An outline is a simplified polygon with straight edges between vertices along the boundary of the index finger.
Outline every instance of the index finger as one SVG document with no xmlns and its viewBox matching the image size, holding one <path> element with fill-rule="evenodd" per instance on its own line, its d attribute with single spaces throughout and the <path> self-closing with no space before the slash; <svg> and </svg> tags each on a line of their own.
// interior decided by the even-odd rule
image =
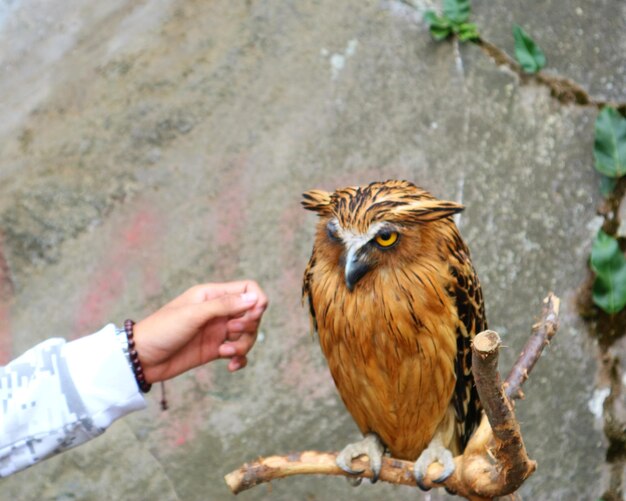
<svg viewBox="0 0 626 501">
<path fill-rule="evenodd" d="M 268 304 L 268 299 L 265 293 L 256 281 L 252 280 L 243 280 L 224 283 L 214 284 L 207 284 L 209 287 L 200 286 L 196 293 L 205 298 L 201 300 L 210 300 L 228 294 L 228 295 L 248 293 L 252 293 L 256 294 L 258 298 L 254 310 L 261 313 L 265 310 Z"/>
<path fill-rule="evenodd" d="M 247 311 L 255 305 L 258 299 L 255 293 L 247 292 L 249 293 L 224 295 L 213 299 L 201 302 L 184 305 L 180 309 L 188 315 L 189 320 L 198 327 L 202 325 L 211 319 L 221 317 L 227 320 L 238 317 Z"/>
<path fill-rule="evenodd" d="M 199 303 L 214 299 L 226 295 L 231 295 L 242 294 L 246 292 L 256 292 L 260 300 L 263 297 L 266 303 L 267 300 L 256 282 L 249 280 L 236 281 L 219 283 L 208 283 L 196 285 L 192 287 L 179 296 L 173 299 L 167 306 L 179 306 L 192 303 Z"/>
</svg>

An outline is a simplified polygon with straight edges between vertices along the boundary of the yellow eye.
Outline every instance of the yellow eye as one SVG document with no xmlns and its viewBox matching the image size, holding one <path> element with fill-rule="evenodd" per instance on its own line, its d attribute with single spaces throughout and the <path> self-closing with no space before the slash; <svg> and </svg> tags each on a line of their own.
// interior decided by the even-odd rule
<svg viewBox="0 0 626 501">
<path fill-rule="evenodd" d="M 390 247 L 394 245 L 398 239 L 398 232 L 383 231 L 375 236 L 375 241 L 381 248 L 386 248 Z"/>
</svg>

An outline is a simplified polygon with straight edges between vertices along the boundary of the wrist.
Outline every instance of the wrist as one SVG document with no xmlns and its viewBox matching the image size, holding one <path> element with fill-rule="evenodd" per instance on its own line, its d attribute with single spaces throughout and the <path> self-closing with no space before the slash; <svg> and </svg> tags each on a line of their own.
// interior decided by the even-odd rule
<svg viewBox="0 0 626 501">
<path fill-rule="evenodd" d="M 141 361 L 141 365 L 143 369 L 146 381 L 152 384 L 159 382 L 163 380 L 159 371 L 161 365 L 158 361 L 158 358 L 155 354 L 154 349 L 151 344 L 147 339 L 150 334 L 150 323 L 142 320 L 138 322 L 134 325 L 134 336 L 135 348 L 140 356 Z"/>
<path fill-rule="evenodd" d="M 116 337 L 126 358 L 130 368 L 135 377 L 136 382 L 140 390 L 144 393 L 150 392 L 151 385 L 147 380 L 143 368 L 139 359 L 139 355 L 135 345 L 134 332 L 134 322 L 131 320 L 126 320 L 123 328 L 116 328 Z"/>
</svg>

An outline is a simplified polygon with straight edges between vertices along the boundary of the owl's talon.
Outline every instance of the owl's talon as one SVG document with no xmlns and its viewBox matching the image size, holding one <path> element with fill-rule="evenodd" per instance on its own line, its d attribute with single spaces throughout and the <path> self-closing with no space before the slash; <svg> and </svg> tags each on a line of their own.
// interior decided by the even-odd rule
<svg viewBox="0 0 626 501">
<path fill-rule="evenodd" d="M 377 435 L 373 433 L 369 433 L 361 441 L 349 444 L 339 453 L 336 460 L 336 464 L 345 472 L 354 475 L 362 474 L 365 470 L 354 470 L 351 466 L 352 460 L 362 455 L 367 455 L 369 459 L 370 467 L 373 473 L 372 484 L 378 480 L 382 466 L 382 456 L 384 451 L 384 447 Z"/>
<path fill-rule="evenodd" d="M 440 484 L 444 482 L 454 473 L 455 467 L 454 459 L 451 452 L 443 445 L 440 439 L 436 435 L 427 448 L 422 453 L 414 465 L 414 474 L 416 481 L 420 487 L 426 477 L 429 465 L 435 462 L 439 462 L 443 467 L 443 473 L 431 482 Z"/>
<path fill-rule="evenodd" d="M 343 471 L 349 474 L 354 475 L 359 475 L 365 472 L 365 470 L 364 469 L 356 470 L 353 469 L 348 466 L 344 461 L 340 462 L 338 458 L 336 462 L 336 463 Z"/>
<path fill-rule="evenodd" d="M 416 483 L 419 489 L 425 492 L 427 492 L 431 490 L 431 488 L 426 486 L 421 480 L 416 478 Z"/>
<path fill-rule="evenodd" d="M 362 482 L 362 477 L 346 477 L 346 479 L 351 486 L 354 487 L 358 487 Z"/>
<path fill-rule="evenodd" d="M 453 466 L 451 471 L 447 472 L 444 468 L 444 473 L 440 476 L 433 480 L 434 483 L 440 484 L 446 481 L 454 472 L 454 466 Z"/>
</svg>

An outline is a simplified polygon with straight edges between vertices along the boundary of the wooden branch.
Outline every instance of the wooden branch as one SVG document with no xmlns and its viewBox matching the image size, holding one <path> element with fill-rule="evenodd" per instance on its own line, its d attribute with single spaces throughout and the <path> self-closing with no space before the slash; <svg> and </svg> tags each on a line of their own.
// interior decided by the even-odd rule
<svg viewBox="0 0 626 501">
<path fill-rule="evenodd" d="M 328 452 L 307 451 L 284 456 L 273 456 L 265 458 L 261 458 L 250 465 L 246 464 L 225 476 L 225 480 L 234 495 L 264 482 L 296 475 L 307 474 L 319 474 L 352 477 L 336 465 L 337 452 Z M 383 465 L 380 480 L 393 483 L 415 486 L 415 482 L 412 471 L 412 462 L 383 457 Z M 365 471 L 358 477 L 372 478 L 372 473 L 367 459 L 360 457 L 352 461 L 352 466 L 356 469 Z"/>
<path fill-rule="evenodd" d="M 336 465 L 337 452 L 304 451 L 287 455 L 272 456 L 259 459 L 250 464 L 244 464 L 238 469 L 224 476 L 226 483 L 233 493 L 237 494 L 265 482 L 297 475 L 323 475 L 368 478 L 372 479 L 373 473 L 369 467 L 368 459 L 361 457 L 352 460 L 352 467 L 357 470 L 364 470 L 362 474 L 354 475 L 349 474 Z M 413 470 L 414 462 L 387 457 L 382 457 L 383 462 L 379 480 L 391 483 L 412 486 L 416 486 Z M 436 478 L 441 475 L 443 467 L 436 463 L 429 467 L 427 478 Z M 451 490 L 461 481 L 453 474 L 454 480 L 451 476 L 444 484 Z M 462 456 L 458 456 L 455 461 L 458 470 Z M 425 483 L 428 487 L 433 486 L 440 487 L 431 483 Z"/>
<path fill-rule="evenodd" d="M 505 394 L 497 368 L 498 364 L 498 353 L 501 343 L 499 335 L 493 331 L 485 331 L 476 336 L 473 345 L 472 364 L 476 387 L 493 435 L 487 446 L 486 452 L 495 459 L 495 463 L 489 470 L 489 475 L 482 474 L 476 478 L 481 482 L 474 482 L 471 490 L 489 499 L 498 496 L 508 495 L 516 491 L 521 485 L 536 469 L 536 463 L 528 458 L 522 438 L 518 422 L 515 418 L 512 403 Z M 480 453 L 473 445 L 472 450 Z"/>
<path fill-rule="evenodd" d="M 559 299 L 551 293 L 545 300 L 541 320 L 533 326 L 530 338 L 513 368 L 505 384 L 501 384 L 497 366 L 500 337 L 493 331 L 486 331 L 477 335 L 472 346 L 473 370 L 479 395 L 485 411 L 482 421 L 470 439 L 463 454 L 455 458 L 455 471 L 443 484 L 436 484 L 431 480 L 440 477 L 443 467 L 437 463 L 430 465 L 427 476 L 424 480 L 425 487 L 445 487 L 449 490 L 472 501 L 485 501 L 504 496 L 512 495 L 536 468 L 536 463 L 528 458 L 514 413 L 512 399 L 520 398 L 522 385 L 539 358 L 544 347 L 554 335 L 558 327 Z M 373 476 L 368 460 L 360 457 L 353 461 L 353 468 L 364 472 L 358 475 L 347 474 L 335 464 L 337 453 L 325 453 L 314 451 L 306 451 L 284 456 L 273 456 L 259 459 L 251 464 L 246 464 L 225 476 L 225 480 L 234 495 L 262 483 L 295 475 L 314 474 L 369 478 Z M 392 483 L 415 486 L 412 462 L 384 457 L 379 480 Z"/>
<path fill-rule="evenodd" d="M 529 374 L 540 357 L 545 346 L 547 346 L 558 330 L 559 324 L 558 316 L 560 305 L 560 299 L 551 292 L 544 300 L 544 305 L 540 321 L 536 323 L 532 326 L 531 336 L 524 347 L 517 361 L 514 365 L 505 383 L 505 391 L 507 396 L 511 399 L 519 399 L 524 397 L 521 387 L 528 378 Z"/>
</svg>

